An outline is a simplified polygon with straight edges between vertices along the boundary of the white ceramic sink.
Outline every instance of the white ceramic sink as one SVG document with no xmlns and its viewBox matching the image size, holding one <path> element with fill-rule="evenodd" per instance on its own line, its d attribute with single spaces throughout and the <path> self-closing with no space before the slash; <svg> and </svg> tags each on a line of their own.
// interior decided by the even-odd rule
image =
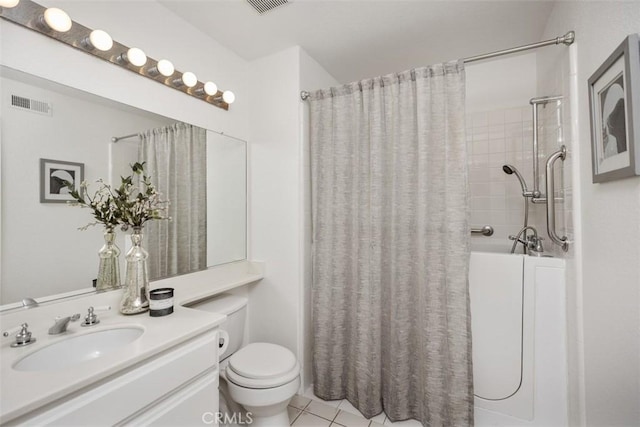
<svg viewBox="0 0 640 427">
<path fill-rule="evenodd" d="M 38 350 L 24 357 L 12 367 L 17 371 L 48 371 L 57 370 L 95 359 L 122 348 L 138 339 L 144 332 L 143 328 L 131 327 L 102 330 L 68 338 Z"/>
</svg>

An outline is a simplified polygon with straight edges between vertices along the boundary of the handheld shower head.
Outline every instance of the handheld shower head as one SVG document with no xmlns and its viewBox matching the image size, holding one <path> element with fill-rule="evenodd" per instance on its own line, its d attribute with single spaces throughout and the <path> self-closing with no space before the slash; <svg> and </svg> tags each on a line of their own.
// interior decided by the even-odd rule
<svg viewBox="0 0 640 427">
<path fill-rule="evenodd" d="M 502 166 L 503 171 L 507 174 L 511 175 L 512 174 L 516 171 L 515 167 L 511 165 L 506 164 Z"/>
<path fill-rule="evenodd" d="M 505 173 L 509 175 L 515 174 L 519 181 L 522 189 L 522 195 L 525 197 L 529 197 L 533 194 L 528 191 L 525 180 L 524 179 L 518 170 L 513 166 L 508 164 L 504 164 L 502 168 Z"/>
</svg>

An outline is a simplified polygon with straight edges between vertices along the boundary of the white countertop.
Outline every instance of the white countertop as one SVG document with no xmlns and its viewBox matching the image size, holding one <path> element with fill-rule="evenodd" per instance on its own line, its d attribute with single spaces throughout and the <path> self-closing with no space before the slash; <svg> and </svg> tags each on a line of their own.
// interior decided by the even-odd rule
<svg viewBox="0 0 640 427">
<path fill-rule="evenodd" d="M 3 331 L 26 322 L 37 341 L 33 344 L 20 348 L 10 348 L 14 335 L 2 339 L 0 350 L 0 424 L 6 422 L 116 373 L 216 327 L 226 319 L 224 315 L 190 309 L 181 306 L 187 303 L 203 299 L 262 279 L 263 272 L 261 263 L 242 261 L 211 268 L 204 271 L 158 281 L 151 283 L 151 288 L 174 287 L 174 314 L 162 317 L 150 317 L 148 313 L 130 316 L 124 316 L 118 311 L 122 290 L 84 296 L 45 305 L 36 308 L 13 310 L 0 316 L 0 327 Z M 143 328 L 145 332 L 137 340 L 117 351 L 105 354 L 99 358 L 59 370 L 32 372 L 18 371 L 12 368 L 22 358 L 44 347 L 69 338 L 102 330 L 128 326 Z M 80 321 L 69 323 L 67 332 L 59 335 L 48 335 L 48 330 L 56 316 L 69 316 L 79 312 L 82 317 Z M 97 313 L 100 320 L 98 325 L 86 328 L 79 326 L 89 306 L 98 306 L 111 305 L 111 311 Z"/>
</svg>

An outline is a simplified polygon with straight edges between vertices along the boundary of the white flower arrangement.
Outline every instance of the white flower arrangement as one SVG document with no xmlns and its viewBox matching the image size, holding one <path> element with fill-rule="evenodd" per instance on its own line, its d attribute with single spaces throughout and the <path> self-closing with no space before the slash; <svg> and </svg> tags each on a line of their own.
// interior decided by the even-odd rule
<svg viewBox="0 0 640 427">
<path fill-rule="evenodd" d="M 144 163 L 135 162 L 131 167 L 133 174 L 126 177 L 121 177 L 121 185 L 115 189 L 100 179 L 96 181 L 101 185 L 92 197 L 88 195 L 88 185 L 85 180 L 81 183 L 79 191 L 74 190 L 71 184 L 67 184 L 71 190 L 71 195 L 75 200 L 69 204 L 90 208 L 96 221 L 80 228 L 84 230 L 93 225 L 103 224 L 108 231 L 112 231 L 115 227 L 120 226 L 124 232 L 130 227 L 141 228 L 148 220 L 171 220 L 166 214 L 169 202 L 163 200 L 144 171 Z M 137 187 L 134 183 L 134 176 L 140 177 L 141 188 Z"/>
</svg>

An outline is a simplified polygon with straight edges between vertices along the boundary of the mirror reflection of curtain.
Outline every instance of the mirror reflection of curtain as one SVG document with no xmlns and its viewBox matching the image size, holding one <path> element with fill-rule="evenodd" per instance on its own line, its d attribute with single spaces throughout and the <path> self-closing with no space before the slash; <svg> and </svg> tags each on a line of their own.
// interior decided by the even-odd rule
<svg viewBox="0 0 640 427">
<path fill-rule="evenodd" d="M 200 270 L 206 267 L 206 129 L 182 123 L 177 123 L 170 126 L 146 131 L 140 134 L 139 159 L 145 162 L 145 169 L 164 200 L 169 200 L 168 213 L 171 221 L 148 221 L 145 226 L 145 245 L 149 253 L 148 264 L 150 280 Z"/>
</svg>

